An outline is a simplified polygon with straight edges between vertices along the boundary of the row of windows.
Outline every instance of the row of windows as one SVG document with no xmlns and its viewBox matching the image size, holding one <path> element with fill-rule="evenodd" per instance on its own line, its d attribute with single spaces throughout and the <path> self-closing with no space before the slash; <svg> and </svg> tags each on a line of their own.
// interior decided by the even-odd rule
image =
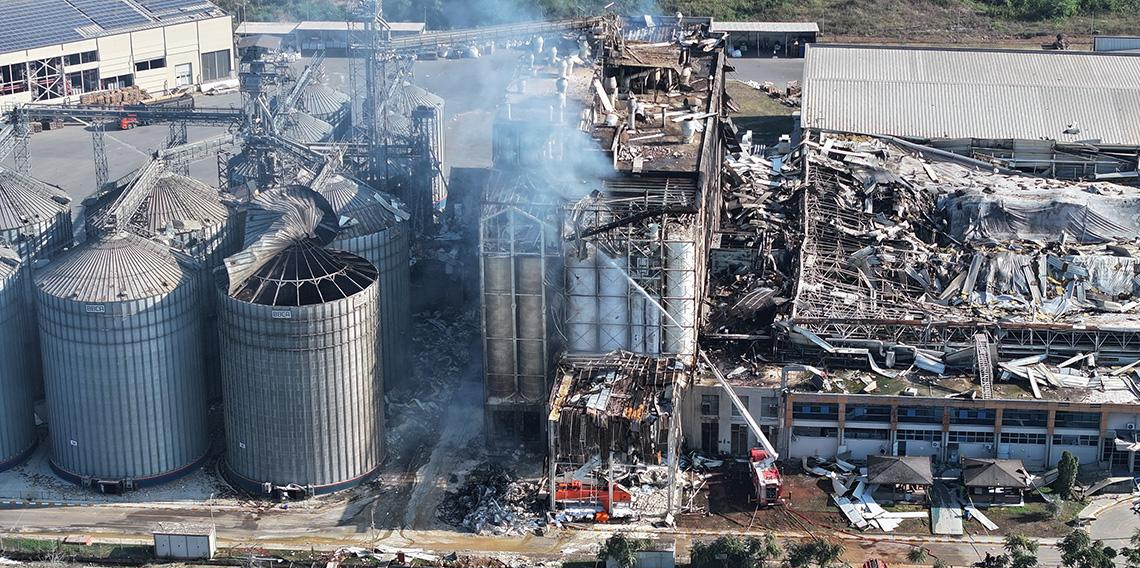
<svg viewBox="0 0 1140 568">
<path fill-rule="evenodd" d="M 804 403 L 793 403 L 793 417 L 807 419 L 838 419 L 838 405 L 834 404 Z"/>
<path fill-rule="evenodd" d="M 792 433 L 794 437 L 834 438 L 838 438 L 838 429 L 833 427 L 806 427 L 798 426 L 793 428 Z"/>
<path fill-rule="evenodd" d="M 844 433 L 844 439 L 851 439 L 878 440 L 887 440 L 889 437 L 889 430 L 881 429 L 869 429 L 847 428 Z"/>
<path fill-rule="evenodd" d="M 165 68 L 166 66 L 166 59 L 164 57 L 145 61 L 136 62 L 135 66 L 136 72 L 148 71 L 149 70 Z"/>
<path fill-rule="evenodd" d="M 720 396 L 715 394 L 702 394 L 700 411 L 703 416 L 719 416 L 720 412 Z M 760 416 L 765 417 L 777 417 L 779 409 L 779 401 L 777 397 L 760 397 Z M 731 407 L 731 416 L 736 417 L 742 417 L 739 410 L 734 403 Z M 750 400 L 748 396 L 740 396 L 738 397 L 744 406 L 750 408 Z"/>
<path fill-rule="evenodd" d="M 891 408 L 888 406 L 859 406 L 854 405 L 846 407 L 846 420 L 853 422 L 889 422 L 891 417 Z"/>
<path fill-rule="evenodd" d="M 1033 445 L 1046 445 L 1046 434 L 1034 433 L 1002 433 L 1000 439 L 1002 444 Z"/>
<path fill-rule="evenodd" d="M 1067 435 L 1055 434 L 1053 437 L 1053 445 L 1081 446 L 1089 446 L 1093 447 L 1097 446 L 1099 441 L 1097 435 Z"/>
<path fill-rule="evenodd" d="M 66 65 L 73 66 L 98 61 L 98 52 L 93 50 L 94 51 L 83 52 L 64 56 L 64 62 Z"/>
<path fill-rule="evenodd" d="M 956 431 L 949 431 L 947 438 L 948 442 L 953 443 L 977 443 L 992 444 L 994 438 L 992 432 Z"/>
<path fill-rule="evenodd" d="M 1005 426 L 1038 427 L 1047 427 L 1048 415 L 1047 411 L 1041 410 L 1007 409 L 1003 412 L 1002 423 Z"/>
<path fill-rule="evenodd" d="M 926 442 L 941 441 L 941 431 L 926 430 L 898 430 L 896 434 L 896 439 L 902 441 L 921 441 Z"/>
</svg>

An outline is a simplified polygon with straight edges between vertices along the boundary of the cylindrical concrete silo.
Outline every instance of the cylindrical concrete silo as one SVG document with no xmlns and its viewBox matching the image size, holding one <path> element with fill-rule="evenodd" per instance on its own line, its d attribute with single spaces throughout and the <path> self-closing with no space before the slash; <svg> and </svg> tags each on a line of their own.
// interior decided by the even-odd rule
<svg viewBox="0 0 1140 568">
<path fill-rule="evenodd" d="M 79 483 L 93 483 L 104 490 L 120 490 L 160 483 L 189 472 L 206 457 L 208 449 L 199 305 L 194 276 L 184 268 L 166 246 L 123 232 L 96 236 L 94 241 L 59 256 L 35 276 L 53 467 L 62 478 Z"/>
<path fill-rule="evenodd" d="M 343 176 L 334 175 L 316 191 L 327 200 L 339 219 L 340 231 L 331 247 L 359 255 L 372 263 L 378 270 L 380 294 L 379 323 L 383 383 L 386 389 L 408 381 L 412 377 L 409 339 L 412 333 L 410 280 L 409 215 L 401 202 L 391 196 Z"/>
<path fill-rule="evenodd" d="M 70 206 L 71 200 L 63 191 L 25 175 L 0 167 L 0 243 L 8 244 L 26 261 L 52 256 L 73 243 L 73 232 Z"/>
<path fill-rule="evenodd" d="M 230 482 L 251 492 L 311 495 L 333 492 L 359 483 L 379 466 L 384 455 L 383 396 L 377 376 L 379 289 L 376 268 L 366 259 L 347 252 L 325 249 L 309 228 L 282 233 L 278 224 L 274 231 L 227 260 L 227 273 L 219 288 L 227 447 L 224 471 Z"/>
<path fill-rule="evenodd" d="M 29 304 L 29 272 L 13 249 L 0 246 L 0 471 L 15 465 L 27 457 L 34 448 L 36 442 L 32 404 L 33 386 L 30 376 L 37 367 L 33 360 L 38 355 L 24 348 L 24 337 L 35 332 Z"/>
</svg>

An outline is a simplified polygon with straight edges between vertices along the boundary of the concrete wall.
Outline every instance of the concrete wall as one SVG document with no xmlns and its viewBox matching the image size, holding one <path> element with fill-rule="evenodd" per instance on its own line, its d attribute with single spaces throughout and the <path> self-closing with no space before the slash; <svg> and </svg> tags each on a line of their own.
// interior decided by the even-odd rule
<svg viewBox="0 0 1140 568">
<path fill-rule="evenodd" d="M 717 384 L 696 384 L 687 395 L 682 405 L 682 429 L 686 447 L 697 450 L 701 447 L 702 423 L 716 422 L 719 426 L 718 448 L 720 452 L 731 453 L 731 439 L 732 425 L 737 424 L 747 428 L 746 422 L 743 416 L 732 416 L 733 405 L 727 393 Z M 781 399 L 779 390 L 772 388 L 741 386 L 734 386 L 734 390 L 739 397 L 748 397 L 748 405 L 751 416 L 763 428 L 778 428 L 781 409 L 777 408 L 775 415 L 764 416 L 764 399 L 772 399 L 778 403 Z M 702 397 L 706 394 L 719 396 L 719 405 L 715 415 L 706 415 L 702 413 Z M 755 447 L 759 444 L 754 434 L 748 430 L 748 448 Z M 770 440 L 774 445 L 777 441 L 770 436 Z"/>
<path fill-rule="evenodd" d="M 65 44 L 0 54 L 0 65 L 16 64 L 98 50 L 98 61 L 84 64 L 63 66 L 65 74 L 97 68 L 100 82 L 109 78 L 132 75 L 135 84 L 153 94 L 158 94 L 178 87 L 178 70 L 190 69 L 190 84 L 201 83 L 201 54 L 230 49 L 231 61 L 235 54 L 233 45 L 232 20 L 230 16 L 219 17 L 121 33 Z M 0 104 L 24 103 L 32 101 L 32 92 L 26 91 L 0 97 Z M 136 63 L 166 58 L 165 66 L 157 69 L 136 71 Z M 78 94 L 62 99 L 51 102 L 78 102 Z"/>
</svg>

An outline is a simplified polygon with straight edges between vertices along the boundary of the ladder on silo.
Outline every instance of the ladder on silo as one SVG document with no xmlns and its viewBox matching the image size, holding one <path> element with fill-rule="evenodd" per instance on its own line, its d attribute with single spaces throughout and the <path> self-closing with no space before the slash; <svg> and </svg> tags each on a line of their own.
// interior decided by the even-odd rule
<svg viewBox="0 0 1140 568">
<path fill-rule="evenodd" d="M 982 388 L 982 399 L 993 399 L 993 369 L 989 351 L 989 343 L 987 335 L 980 333 L 975 335 L 974 342 L 977 372 Z"/>
</svg>

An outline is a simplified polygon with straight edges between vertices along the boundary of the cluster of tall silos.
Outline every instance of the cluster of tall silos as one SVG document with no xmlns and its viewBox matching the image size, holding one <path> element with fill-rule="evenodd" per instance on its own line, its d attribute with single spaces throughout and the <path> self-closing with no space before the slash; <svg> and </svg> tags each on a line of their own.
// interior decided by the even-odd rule
<svg viewBox="0 0 1140 568">
<path fill-rule="evenodd" d="M 38 366 L 34 352 L 29 351 L 24 344 L 26 336 L 34 335 L 34 323 L 31 319 L 28 274 L 23 261 L 14 249 L 0 245 L 0 442 L 0 470 L 4 470 L 21 461 L 34 449 L 36 441 L 33 412 L 34 383 L 33 374 Z"/>
<path fill-rule="evenodd" d="M 224 471 L 232 483 L 254 493 L 320 494 L 338 490 L 359 482 L 378 467 L 384 456 L 383 389 L 385 336 L 396 331 L 385 327 L 384 315 L 395 312 L 390 303 L 400 298 L 382 288 L 399 286 L 399 271 L 385 263 L 407 263 L 407 243 L 399 226 L 406 217 L 396 202 L 346 178 L 334 177 L 324 189 L 338 206 L 313 190 L 294 186 L 265 191 L 251 203 L 245 249 L 226 260 L 226 273 L 218 280 L 227 446 Z"/>
</svg>

